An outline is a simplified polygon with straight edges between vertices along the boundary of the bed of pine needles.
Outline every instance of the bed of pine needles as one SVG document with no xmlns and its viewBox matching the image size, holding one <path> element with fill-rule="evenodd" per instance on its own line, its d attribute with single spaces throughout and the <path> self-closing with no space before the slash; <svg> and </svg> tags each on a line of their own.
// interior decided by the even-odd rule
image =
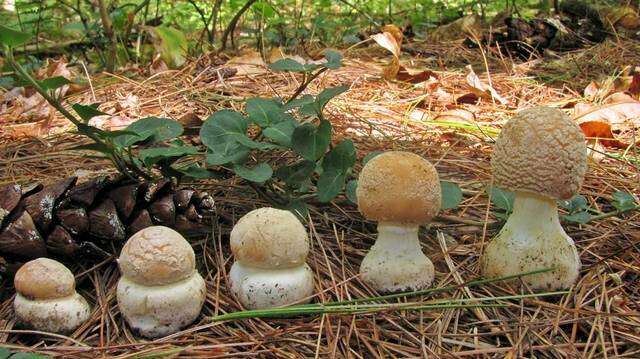
<svg viewBox="0 0 640 359">
<path fill-rule="evenodd" d="M 194 185 L 215 195 L 216 213 L 211 235 L 193 242 L 200 271 L 207 283 L 207 299 L 200 319 L 181 332 L 151 342 L 132 335 L 117 308 L 115 287 L 120 274 L 113 259 L 88 267 L 72 264 L 80 292 L 93 306 L 92 319 L 67 337 L 16 329 L 12 307 L 14 292 L 11 283 L 4 283 L 0 306 L 0 342 L 14 349 L 64 357 L 128 357 L 137 356 L 200 357 L 343 357 L 347 358 L 432 357 L 515 357 L 574 358 L 640 357 L 640 211 L 579 225 L 563 224 L 575 241 L 583 264 L 579 281 L 567 295 L 504 302 L 505 307 L 493 308 L 382 312 L 377 314 L 304 316 L 289 318 L 210 322 L 213 315 L 243 310 L 229 291 L 228 272 L 232 261 L 227 238 L 232 225 L 246 212 L 265 204 L 240 180 L 202 181 Z M 516 64 L 494 52 L 460 47 L 420 44 L 424 54 L 413 59 L 414 66 L 425 65 L 438 72 L 442 89 L 453 94 L 466 94 L 464 65 L 471 62 L 484 81 L 488 70 L 493 87 L 509 101 L 508 107 L 482 99 L 478 105 L 460 105 L 474 114 L 477 126 L 453 127 L 429 122 L 451 104 L 433 102 L 423 86 L 382 80 L 380 68 L 389 59 L 384 52 L 369 48 L 356 48 L 346 54 L 345 67 L 325 74 L 313 83 L 309 91 L 342 84 L 350 85 L 352 90 L 332 101 L 327 111 L 339 138 L 347 136 L 356 142 L 359 159 L 371 151 L 395 149 L 415 152 L 434 162 L 442 179 L 459 183 L 465 196 L 459 208 L 445 211 L 421 233 L 422 248 L 436 265 L 435 287 L 460 284 L 480 277 L 479 258 L 485 245 L 500 227 L 484 189 L 491 181 L 489 161 L 494 133 L 483 128 L 498 129 L 515 111 L 536 105 L 560 105 L 576 99 L 589 81 L 612 74 L 622 66 L 640 62 L 636 43 L 611 41 L 560 57 L 575 75 L 570 82 L 544 81 L 538 71 L 528 76 L 523 68 L 540 64 Z M 157 115 L 186 119 L 201 118 L 220 108 L 242 109 L 242 98 L 291 94 L 298 85 L 295 76 L 269 73 L 224 78 L 217 75 L 220 60 L 204 56 L 180 70 L 147 77 L 130 72 L 116 75 L 103 74 L 92 78 L 91 88 L 70 97 L 68 102 L 104 102 L 106 107 L 131 94 L 141 99 L 134 110 L 138 116 Z M 308 261 L 316 276 L 315 303 L 377 295 L 357 277 L 360 262 L 375 239 L 375 224 L 363 220 L 356 207 L 341 197 L 329 205 L 313 204 L 308 225 L 312 248 Z M 0 183 L 48 182 L 74 174 L 89 177 L 111 171 L 107 163 L 65 150 L 85 140 L 67 132 L 40 138 L 0 139 Z M 593 208 L 600 208 L 616 190 L 640 194 L 640 172 L 636 161 L 606 157 L 591 161 L 582 193 Z M 527 289 L 514 284 L 497 283 L 439 294 L 437 298 L 478 298 L 527 293 Z M 637 148 L 626 154 L 638 160 Z M 606 149 L 611 154 L 622 154 L 622 150 Z"/>
</svg>

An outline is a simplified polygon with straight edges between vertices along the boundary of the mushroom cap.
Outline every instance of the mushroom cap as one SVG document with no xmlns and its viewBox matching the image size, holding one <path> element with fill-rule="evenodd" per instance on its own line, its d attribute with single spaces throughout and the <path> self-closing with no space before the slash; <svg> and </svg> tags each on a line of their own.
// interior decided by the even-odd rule
<svg viewBox="0 0 640 359">
<path fill-rule="evenodd" d="M 441 204 L 441 190 L 438 173 L 432 164 L 420 156 L 409 152 L 397 151 L 390 151 L 379 155 L 370 160 L 363 168 L 359 175 L 357 191 L 356 192 L 359 210 L 367 219 L 382 222 L 401 224 L 421 224 L 429 222 L 437 213 Z"/>
<path fill-rule="evenodd" d="M 195 255 L 192 248 L 182 235 L 170 228 L 162 226 L 152 226 L 141 230 L 134 234 L 126 243 L 122 249 L 118 262 L 122 274 L 131 281 L 142 285 L 153 286 L 174 283 L 182 280 L 192 275 L 195 270 Z"/>
<path fill-rule="evenodd" d="M 494 181 L 497 186 L 512 191 L 520 191 L 538 194 L 555 199 L 569 199 L 581 188 L 587 168 L 587 149 L 584 135 L 579 126 L 560 110 L 547 107 L 536 107 L 519 112 L 505 124 L 495 144 L 491 162 Z"/>
<path fill-rule="evenodd" d="M 248 266 L 267 269 L 288 268 L 302 265 L 305 261 L 309 250 L 308 236 L 305 228 L 299 220 L 291 212 L 274 208 L 264 207 L 252 211 L 243 216 L 236 224 L 232 230 L 230 237 L 231 248 L 236 260 Z"/>
<path fill-rule="evenodd" d="M 63 298 L 75 294 L 75 278 L 71 271 L 61 263 L 51 259 L 45 258 L 38 258 L 24 264 L 16 273 L 14 279 L 14 285 L 17 292 L 26 298 L 34 300 L 42 300 Z"/>
</svg>

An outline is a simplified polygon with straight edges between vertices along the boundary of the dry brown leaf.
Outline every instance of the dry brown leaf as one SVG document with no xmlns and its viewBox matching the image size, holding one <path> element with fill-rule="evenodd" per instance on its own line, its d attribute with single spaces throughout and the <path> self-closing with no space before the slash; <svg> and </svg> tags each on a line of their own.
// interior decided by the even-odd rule
<svg viewBox="0 0 640 359">
<path fill-rule="evenodd" d="M 601 12 L 607 22 L 614 26 L 619 27 L 630 30 L 634 30 L 640 28 L 640 18 L 638 15 L 637 10 L 630 6 L 609 6 L 601 9 Z"/>
<path fill-rule="evenodd" d="M 273 47 L 270 51 L 268 59 L 269 63 L 273 63 L 279 60 L 289 58 L 294 60 L 300 63 L 306 63 L 306 60 L 301 57 L 302 56 L 296 55 L 287 55 L 282 49 L 278 47 Z"/>
<path fill-rule="evenodd" d="M 467 75 L 466 80 L 468 86 L 473 93 L 479 97 L 490 99 L 494 99 L 504 105 L 509 102 L 505 99 L 491 86 L 483 83 L 474 71 L 471 65 L 467 65 L 466 67 L 469 72 Z"/>
<path fill-rule="evenodd" d="M 440 26 L 428 35 L 428 40 L 432 42 L 438 42 L 458 40 L 466 37 L 470 37 L 473 39 L 480 39 L 482 35 L 481 21 L 478 15 L 473 14 L 461 18 L 447 24 Z"/>
<path fill-rule="evenodd" d="M 611 95 L 599 106 L 585 103 L 578 103 L 574 108 L 574 118 L 582 129 L 587 138 L 599 138 L 604 146 L 625 147 L 628 145 L 616 137 L 615 133 L 619 133 L 623 134 L 629 131 L 634 131 L 640 128 L 640 102 L 626 94 L 618 92 Z"/>
<path fill-rule="evenodd" d="M 399 57 L 401 51 L 397 36 L 390 32 L 383 32 L 371 36 L 372 39 L 382 47 L 391 52 L 393 56 L 392 60 L 383 70 L 383 78 L 387 80 L 397 80 L 412 83 L 418 83 L 426 81 L 432 78 L 438 79 L 440 77 L 434 72 L 429 70 L 413 72 L 401 65 Z"/>
<path fill-rule="evenodd" d="M 474 123 L 476 118 L 475 114 L 467 109 L 459 108 L 448 110 L 440 113 L 433 119 L 436 121 L 450 122 L 467 123 Z"/>
<path fill-rule="evenodd" d="M 401 44 L 404 36 L 402 30 L 397 26 L 393 24 L 388 24 L 383 26 L 382 26 L 380 31 L 383 33 L 386 32 L 391 34 L 394 38 L 398 44 Z"/>
<path fill-rule="evenodd" d="M 149 71 L 152 76 L 169 70 L 169 68 L 165 62 L 158 56 L 157 56 L 155 60 L 150 64 Z"/>
<path fill-rule="evenodd" d="M 121 130 L 125 128 L 132 123 L 136 121 L 132 119 L 120 116 L 106 115 L 99 116 L 95 116 L 89 120 L 89 125 L 108 131 Z"/>
<path fill-rule="evenodd" d="M 248 50 L 240 55 L 231 59 L 227 63 L 227 65 L 232 67 L 237 70 L 237 75 L 252 75 L 259 74 L 267 72 L 266 64 L 259 53 L 254 50 Z"/>
</svg>

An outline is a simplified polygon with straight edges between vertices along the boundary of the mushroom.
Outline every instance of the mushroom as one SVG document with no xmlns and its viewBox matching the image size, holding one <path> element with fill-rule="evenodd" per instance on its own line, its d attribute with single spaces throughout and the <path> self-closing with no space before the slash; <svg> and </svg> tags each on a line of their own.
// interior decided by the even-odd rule
<svg viewBox="0 0 640 359">
<path fill-rule="evenodd" d="M 117 298 L 119 308 L 129 326 L 143 336 L 151 338 L 171 334 L 192 323 L 198 316 L 204 304 L 206 288 L 204 280 L 195 268 L 195 254 L 189 243 L 177 232 L 167 227 L 153 226 L 141 230 L 132 236 L 123 247 L 118 262 L 122 275 L 117 286 Z"/>
<path fill-rule="evenodd" d="M 522 277 L 523 281 L 533 289 L 556 289 L 570 287 L 577 279 L 581 264 L 574 242 L 565 232 L 560 224 L 556 201 L 571 198 L 581 187 L 587 167 L 587 149 L 584 136 L 580 128 L 560 110 L 544 107 L 536 107 L 519 113 L 505 124 L 496 142 L 491 161 L 494 185 L 515 192 L 515 198 L 513 212 L 497 236 L 487 245 L 483 260 L 484 274 L 489 277 L 498 277 L 547 268 L 556 268 L 550 272 Z"/>
<path fill-rule="evenodd" d="M 294 303 L 309 302 L 314 287 L 312 271 L 305 262 L 309 251 L 309 243 L 306 229 L 298 219 L 289 211 L 266 207 L 251 211 L 241 218 L 232 230 L 230 237 L 231 248 L 236 260 L 229 273 L 232 291 L 244 306 L 250 309 L 260 309 L 278 307 Z"/>
<path fill-rule="evenodd" d="M 438 173 L 432 164 L 416 154 L 399 151 L 391 151 L 379 155 L 368 161 L 360 173 L 356 193 L 359 210 L 366 219 L 378 221 L 378 238 L 363 260 L 360 269 L 362 279 L 377 290 L 383 292 L 392 292 L 406 290 L 415 290 L 429 286 L 434 278 L 434 268 L 432 263 L 422 252 L 418 235 L 419 226 L 429 222 L 439 209 L 441 201 L 441 191 Z"/>
<path fill-rule="evenodd" d="M 14 282 L 16 293 L 14 304 L 14 309 L 19 323 L 35 330 L 58 333 L 67 333 L 73 331 L 90 317 L 90 307 L 86 300 L 75 291 L 75 279 L 71 271 L 62 264 L 54 260 L 45 258 L 39 258 L 22 265 L 15 275 Z"/>
</svg>

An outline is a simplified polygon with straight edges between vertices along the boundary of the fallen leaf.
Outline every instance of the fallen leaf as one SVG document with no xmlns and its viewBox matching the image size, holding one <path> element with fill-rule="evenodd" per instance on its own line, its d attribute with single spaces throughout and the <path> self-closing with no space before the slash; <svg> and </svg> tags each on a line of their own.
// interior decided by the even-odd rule
<svg viewBox="0 0 640 359">
<path fill-rule="evenodd" d="M 238 56 L 233 58 L 228 61 L 226 65 L 235 68 L 237 71 L 236 75 L 252 75 L 259 74 L 267 72 L 266 64 L 259 53 L 254 50 L 249 50 Z"/>
<path fill-rule="evenodd" d="M 273 63 L 279 60 L 289 58 L 294 60 L 300 63 L 306 63 L 307 61 L 300 56 L 296 55 L 286 55 L 282 49 L 278 47 L 273 47 L 275 48 L 272 48 L 269 54 L 269 58 L 268 59 L 269 63 Z"/>
<path fill-rule="evenodd" d="M 96 116 L 90 119 L 88 124 L 97 128 L 109 131 L 117 130 L 121 130 L 136 121 L 132 119 L 119 116 L 107 115 L 103 115 L 99 116 Z"/>
<path fill-rule="evenodd" d="M 165 62 L 159 57 L 161 56 L 156 56 L 156 59 L 150 64 L 149 68 L 149 72 L 152 76 L 169 70 L 169 68 Z"/>
<path fill-rule="evenodd" d="M 401 51 L 398 39 L 402 40 L 402 32 L 396 27 L 395 27 L 399 32 L 400 36 L 391 32 L 385 32 L 372 35 L 371 38 L 382 47 L 391 52 L 393 56 L 392 60 L 383 70 L 383 78 L 387 80 L 397 80 L 410 83 L 420 83 L 428 80 L 432 78 L 438 79 L 440 77 L 434 72 L 429 70 L 414 72 L 401 65 L 399 57 Z M 396 26 L 394 25 L 386 25 L 383 29 L 389 26 Z"/>
<path fill-rule="evenodd" d="M 467 84 L 470 89 L 473 93 L 479 97 L 493 99 L 499 102 L 504 105 L 509 102 L 501 96 L 499 94 L 492 86 L 484 84 L 476 74 L 473 69 L 471 65 L 467 65 L 466 67 L 469 72 L 466 78 Z"/>
<path fill-rule="evenodd" d="M 439 113 L 434 119 L 434 121 L 450 122 L 467 123 L 474 123 L 476 118 L 475 114 L 467 109 L 460 108 L 456 108 Z"/>
<path fill-rule="evenodd" d="M 640 128 L 640 102 L 628 95 L 623 93 L 617 92 L 605 99 L 601 105 L 597 106 L 586 103 L 578 103 L 574 108 L 574 118 L 577 122 L 585 134 L 586 138 L 596 138 L 600 140 L 604 146 L 621 147 L 627 147 L 626 143 L 616 137 L 614 133 L 619 133 L 620 137 L 624 137 L 624 133 L 628 132 L 632 132 Z"/>
<path fill-rule="evenodd" d="M 404 36 L 402 30 L 397 26 L 393 24 L 388 24 L 381 27 L 381 32 L 386 32 L 391 34 L 394 38 L 398 44 L 401 44 Z"/>
<path fill-rule="evenodd" d="M 375 34 L 370 37 L 377 43 L 377 44 L 386 49 L 392 53 L 394 57 L 400 57 L 400 47 L 395 37 L 391 33 L 387 32 L 382 33 Z"/>
<path fill-rule="evenodd" d="M 432 42 L 438 42 L 458 40 L 467 37 L 474 39 L 480 39 L 482 36 L 481 22 L 478 15 L 473 14 L 461 18 L 447 24 L 440 26 L 430 33 L 427 38 Z"/>
</svg>

